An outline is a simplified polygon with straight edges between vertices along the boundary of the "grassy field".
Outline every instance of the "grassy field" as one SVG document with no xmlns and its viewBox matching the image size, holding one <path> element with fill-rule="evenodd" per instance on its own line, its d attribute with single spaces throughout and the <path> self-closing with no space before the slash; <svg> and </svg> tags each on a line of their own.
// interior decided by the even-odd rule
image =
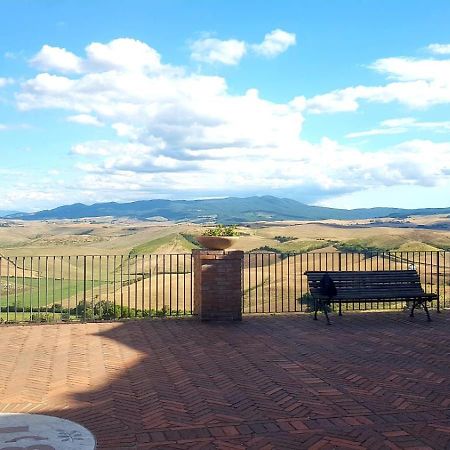
<svg viewBox="0 0 450 450">
<path fill-rule="evenodd" d="M 81 295 L 84 289 L 84 280 L 72 280 L 45 278 L 28 278 L 2 277 L 0 280 L 2 284 L 2 288 L 0 298 L 0 307 L 12 306 L 21 309 L 24 307 L 29 308 L 49 307 L 55 304 L 67 304 L 69 298 L 76 298 L 77 294 Z M 86 288 L 88 292 L 95 290 L 99 285 L 99 280 L 86 280 Z"/>
</svg>

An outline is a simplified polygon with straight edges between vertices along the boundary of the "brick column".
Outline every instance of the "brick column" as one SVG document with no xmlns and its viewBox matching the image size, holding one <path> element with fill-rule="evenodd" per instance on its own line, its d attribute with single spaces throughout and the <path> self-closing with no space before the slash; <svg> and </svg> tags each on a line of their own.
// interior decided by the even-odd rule
<svg viewBox="0 0 450 450">
<path fill-rule="evenodd" d="M 242 299 L 241 272 L 243 256 L 243 251 L 232 251 L 226 252 L 218 250 L 192 250 L 194 262 L 194 313 L 198 315 L 201 320 L 242 320 Z"/>
</svg>

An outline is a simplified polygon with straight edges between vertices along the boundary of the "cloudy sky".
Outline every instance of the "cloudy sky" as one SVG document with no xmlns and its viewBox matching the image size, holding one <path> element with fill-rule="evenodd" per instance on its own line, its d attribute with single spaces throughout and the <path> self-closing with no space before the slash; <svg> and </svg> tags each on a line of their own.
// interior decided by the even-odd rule
<svg viewBox="0 0 450 450">
<path fill-rule="evenodd" d="M 132 0 L 124 1 L 0 0 L 0 210 L 35 210 L 74 202 L 123 201 L 156 198 L 179 199 L 273 194 L 311 203 L 339 207 L 389 206 L 412 207 L 450 207 L 450 2 L 417 0 L 292 0 Z"/>
</svg>

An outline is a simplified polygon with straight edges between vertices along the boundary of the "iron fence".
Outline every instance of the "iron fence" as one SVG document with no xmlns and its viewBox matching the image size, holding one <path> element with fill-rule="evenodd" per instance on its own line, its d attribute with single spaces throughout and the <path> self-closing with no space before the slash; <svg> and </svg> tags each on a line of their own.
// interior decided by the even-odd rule
<svg viewBox="0 0 450 450">
<path fill-rule="evenodd" d="M 145 255 L 67 256 L 0 256 L 0 322 L 29 322 L 111 320 L 160 316 L 178 316 L 191 315 L 193 310 L 193 260 L 191 254 L 153 254 Z M 243 313 L 308 312 L 311 306 L 305 271 L 310 270 L 397 270 L 414 267 L 419 272 L 424 290 L 438 294 L 438 300 L 431 305 L 439 309 L 450 307 L 450 252 L 422 252 L 302 253 L 245 253 L 242 270 Z M 405 306 L 392 302 L 366 303 L 356 302 L 345 305 L 349 309 L 360 310 L 376 308 L 390 309 Z"/>
<path fill-rule="evenodd" d="M 186 315 L 191 313 L 193 300 L 192 271 L 192 259 L 190 254 L 152 254 L 148 255 L 70 256 L 0 257 L 0 321 L 7 322 L 30 321 L 39 322 L 81 320 L 108 320 L 156 316 L 177 315 Z"/>
<path fill-rule="evenodd" d="M 438 294 L 438 299 L 430 305 L 438 309 L 450 307 L 450 252 L 440 251 L 413 252 L 380 252 L 342 253 L 332 252 L 292 253 L 287 254 L 269 252 L 265 253 L 248 253 L 244 255 L 243 272 L 243 311 L 247 313 L 308 312 L 312 306 L 312 300 L 308 292 L 307 279 L 303 272 L 316 270 L 321 271 L 402 270 L 412 268 L 418 271 L 424 291 Z M 383 309 L 396 309 L 404 307 L 404 303 L 380 302 L 376 303 L 356 302 L 343 304 L 343 308 L 354 310 Z"/>
</svg>

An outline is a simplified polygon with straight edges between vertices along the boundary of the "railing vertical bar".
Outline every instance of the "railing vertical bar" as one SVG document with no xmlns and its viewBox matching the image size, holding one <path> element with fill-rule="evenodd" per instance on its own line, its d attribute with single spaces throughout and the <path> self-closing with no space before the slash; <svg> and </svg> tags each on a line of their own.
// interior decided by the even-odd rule
<svg viewBox="0 0 450 450">
<path fill-rule="evenodd" d="M 278 280 L 277 259 L 278 261 L 277 255 L 278 254 L 274 253 L 275 264 L 274 265 L 274 272 L 275 292 L 275 312 L 279 312 L 278 309 Z"/>
<path fill-rule="evenodd" d="M 291 298 L 290 293 L 291 295 L 290 282 L 290 268 L 291 258 L 289 254 L 288 253 L 287 260 L 287 289 L 288 307 L 288 311 L 291 312 L 292 311 L 291 304 Z"/>
<path fill-rule="evenodd" d="M 20 320 L 24 321 L 25 319 L 25 256 L 23 256 L 22 259 L 22 319 Z"/>
<path fill-rule="evenodd" d="M 303 261 L 303 254 L 300 254 L 300 311 L 304 312 L 303 311 L 303 301 L 304 303 L 303 294 L 303 282 L 304 278 Z"/>
<path fill-rule="evenodd" d="M 165 287 L 166 271 L 166 255 L 162 254 L 164 255 L 161 255 L 162 259 L 162 296 L 163 312 L 167 311 L 166 310 L 166 291 Z"/>
<path fill-rule="evenodd" d="M 145 307 L 145 255 L 143 254 L 141 260 L 142 283 L 142 293 L 141 297 L 142 309 L 142 317 L 144 317 Z"/>
<path fill-rule="evenodd" d="M 245 256 L 244 254 L 243 259 L 241 266 L 241 284 L 241 306 L 242 312 L 244 315 L 245 311 L 245 275 L 244 271 L 245 267 L 245 260 L 246 254 Z"/>
<path fill-rule="evenodd" d="M 78 275 L 79 265 L 79 257 L 80 256 L 76 255 L 75 268 L 75 315 L 76 317 L 74 318 L 78 319 L 78 285 L 79 279 Z M 40 278 L 40 274 L 38 279 L 39 280 Z M 38 291 L 39 293 L 39 288 Z"/>
<path fill-rule="evenodd" d="M 248 283 L 246 291 L 248 292 L 248 308 L 247 312 L 250 313 L 251 311 L 251 272 L 252 268 L 251 265 L 252 261 L 251 254 L 248 254 Z"/>
<path fill-rule="evenodd" d="M 248 258 L 248 254 L 245 254 L 244 257 L 241 269 L 241 282 L 242 302 L 241 300 L 242 306 L 242 312 L 245 313 L 245 309 L 246 305 L 245 304 L 246 284 L 245 271 L 245 267 L 249 267 L 248 266 L 246 259 Z"/>
<path fill-rule="evenodd" d="M 154 315 L 153 314 L 153 309 L 152 304 L 153 306 L 152 299 L 152 256 L 153 255 L 149 254 L 149 295 L 149 306 L 150 316 Z"/>
<path fill-rule="evenodd" d="M 185 315 L 186 313 L 186 254 L 183 254 L 183 309 Z M 191 313 L 192 315 L 192 310 Z"/>
<path fill-rule="evenodd" d="M 56 261 L 56 257 L 54 256 L 53 255 L 52 272 L 52 303 L 53 319 L 54 322 L 55 318 L 55 306 L 54 308 L 55 302 L 55 287 L 56 269 L 55 265 Z"/>
<path fill-rule="evenodd" d="M 272 287 L 271 280 L 271 258 L 270 253 L 267 254 L 268 264 L 268 287 L 269 285 L 268 294 L 268 304 L 269 314 L 271 311 L 271 291 Z"/>
<path fill-rule="evenodd" d="M 191 276 L 189 277 L 190 281 L 190 297 L 191 309 L 191 313 L 193 313 L 193 273 L 193 260 L 192 255 L 189 256 L 190 262 L 190 270 Z"/>
<path fill-rule="evenodd" d="M 258 310 L 258 255 L 259 254 L 255 253 L 255 311 L 257 314 Z"/>
<path fill-rule="evenodd" d="M 2 268 L 4 259 L 0 254 L 0 313 L 2 313 L 4 312 L 3 308 L 2 295 L 2 284 L 1 286 L 2 278 Z M 7 315 L 8 306 L 8 303 L 6 303 L 6 307 L 5 311 Z M 6 293 L 8 289 L 6 283 Z"/>
<path fill-rule="evenodd" d="M 123 318 L 123 255 L 121 255 L 120 260 L 120 318 Z"/>
<path fill-rule="evenodd" d="M 172 267 L 173 261 L 172 254 L 170 254 L 169 257 L 169 267 L 170 265 L 169 272 L 169 315 L 172 315 L 172 282 L 173 278 L 172 271 Z"/>
<path fill-rule="evenodd" d="M 373 261 L 376 256 L 377 270 L 379 270 L 379 265 L 378 267 L 379 262 L 378 255 L 379 257 L 379 252 L 377 251 L 374 256 L 372 253 L 372 256 L 370 260 L 370 270 L 373 270 Z M 377 310 L 380 306 L 380 302 L 377 302 Z"/>
<path fill-rule="evenodd" d="M 86 256 L 84 256 L 83 261 L 83 304 L 84 306 L 83 311 L 83 320 L 86 321 L 86 317 L 87 313 L 86 311 L 87 305 L 86 295 L 87 297 L 87 291 L 86 287 L 87 283 L 87 277 Z"/>
<path fill-rule="evenodd" d="M 447 266 L 446 257 L 446 251 L 443 251 L 443 281 L 442 279 L 443 285 L 443 308 L 446 308 L 446 290 L 447 292 L 446 285 L 446 280 L 447 282 L 446 275 L 446 270 Z"/>
<path fill-rule="evenodd" d="M 261 253 L 261 277 L 262 289 L 261 294 L 262 312 L 264 313 L 266 308 L 265 307 L 265 272 L 264 259 L 264 255 L 265 254 Z"/>
<path fill-rule="evenodd" d="M 159 256 L 160 255 L 156 254 L 155 269 L 155 281 L 156 285 L 155 290 L 156 299 L 155 312 L 158 313 L 159 305 Z"/>
<path fill-rule="evenodd" d="M 138 304 L 138 295 L 137 287 L 138 289 L 137 272 L 137 262 L 138 256 L 136 253 L 135 257 L 134 266 L 135 266 L 134 277 L 134 302 L 135 303 L 134 314 L 135 318 L 137 316 Z"/>
<path fill-rule="evenodd" d="M 60 320 L 62 319 L 63 303 L 65 299 L 64 298 L 63 283 L 64 279 L 63 274 L 63 256 L 61 256 L 60 259 L 60 292 L 61 290 L 60 299 Z"/>
<path fill-rule="evenodd" d="M 17 301 L 17 292 L 18 294 L 17 287 L 17 257 L 15 257 L 14 264 L 14 321 L 17 322 L 17 306 L 18 308 Z"/>
<path fill-rule="evenodd" d="M 6 321 L 9 322 L 9 318 L 10 302 L 9 297 L 11 296 L 9 295 L 10 287 L 9 289 L 10 283 L 10 261 L 9 257 L 7 257 L 6 282 Z"/>
<path fill-rule="evenodd" d="M 103 305 L 107 304 L 103 302 L 102 297 L 102 255 L 99 255 L 98 260 L 98 308 L 99 318 L 102 319 L 104 315 L 104 309 Z"/>
<path fill-rule="evenodd" d="M 46 256 L 45 259 L 45 277 L 46 281 L 45 292 L 45 310 L 46 316 L 48 313 L 48 256 Z"/>
<path fill-rule="evenodd" d="M 297 257 L 298 255 L 296 253 L 292 256 L 294 256 L 294 273 L 293 277 L 294 281 L 294 311 L 297 312 L 298 310 L 297 291 Z"/>
<path fill-rule="evenodd" d="M 113 257 L 113 303 L 114 319 L 120 318 L 120 314 L 116 313 L 116 298 L 117 288 L 116 284 L 117 268 L 117 257 L 115 254 Z"/>
<path fill-rule="evenodd" d="M 91 259 L 91 306 L 93 318 L 94 318 L 95 299 L 94 288 L 94 282 L 95 278 L 94 277 L 94 272 L 95 258 L 92 254 Z"/>
<path fill-rule="evenodd" d="M 33 280 L 34 282 L 33 273 L 33 256 L 30 256 L 30 311 L 29 320 L 32 321 L 33 315 L 33 291 L 34 285 Z M 1 257 L 0 259 L 0 281 L 1 279 Z M 0 298 L 0 306 L 1 304 L 1 296 Z"/>
<path fill-rule="evenodd" d="M 424 251 L 424 279 L 425 291 L 428 292 L 427 285 L 427 253 L 428 252 Z"/>
<path fill-rule="evenodd" d="M 436 274 L 437 272 L 436 279 L 436 284 L 437 304 L 437 311 L 439 314 L 440 310 L 440 252 L 439 250 L 436 254 L 437 259 L 436 264 Z"/>
<path fill-rule="evenodd" d="M 180 296 L 179 291 L 179 270 L 180 272 L 179 263 L 179 256 L 180 256 L 177 252 L 176 259 L 176 274 L 175 272 L 176 280 L 176 305 L 177 305 L 176 309 L 176 313 L 178 316 L 180 310 L 179 303 Z"/>
<path fill-rule="evenodd" d="M 0 313 L 3 313 L 2 293 L 2 284 L 1 286 L 2 278 L 2 270 L 3 262 L 4 258 L 0 255 Z M 7 314 L 8 305 L 6 302 L 6 312 Z M 7 288 L 7 283 L 6 286 L 6 293 L 8 289 Z"/>
<path fill-rule="evenodd" d="M 109 276 L 110 276 L 109 272 L 110 268 L 109 267 L 109 263 L 110 255 L 106 255 L 106 300 L 105 305 L 107 309 L 107 314 L 110 320 L 116 319 L 115 318 L 115 312 L 113 309 L 112 314 L 112 318 L 111 315 L 110 301 L 109 290 Z"/>
<path fill-rule="evenodd" d="M 128 255 L 127 258 L 127 306 L 127 317 L 130 318 L 131 316 L 131 302 L 130 304 L 131 298 L 131 289 L 130 276 L 131 278 L 130 269 L 130 255 Z"/>
</svg>

